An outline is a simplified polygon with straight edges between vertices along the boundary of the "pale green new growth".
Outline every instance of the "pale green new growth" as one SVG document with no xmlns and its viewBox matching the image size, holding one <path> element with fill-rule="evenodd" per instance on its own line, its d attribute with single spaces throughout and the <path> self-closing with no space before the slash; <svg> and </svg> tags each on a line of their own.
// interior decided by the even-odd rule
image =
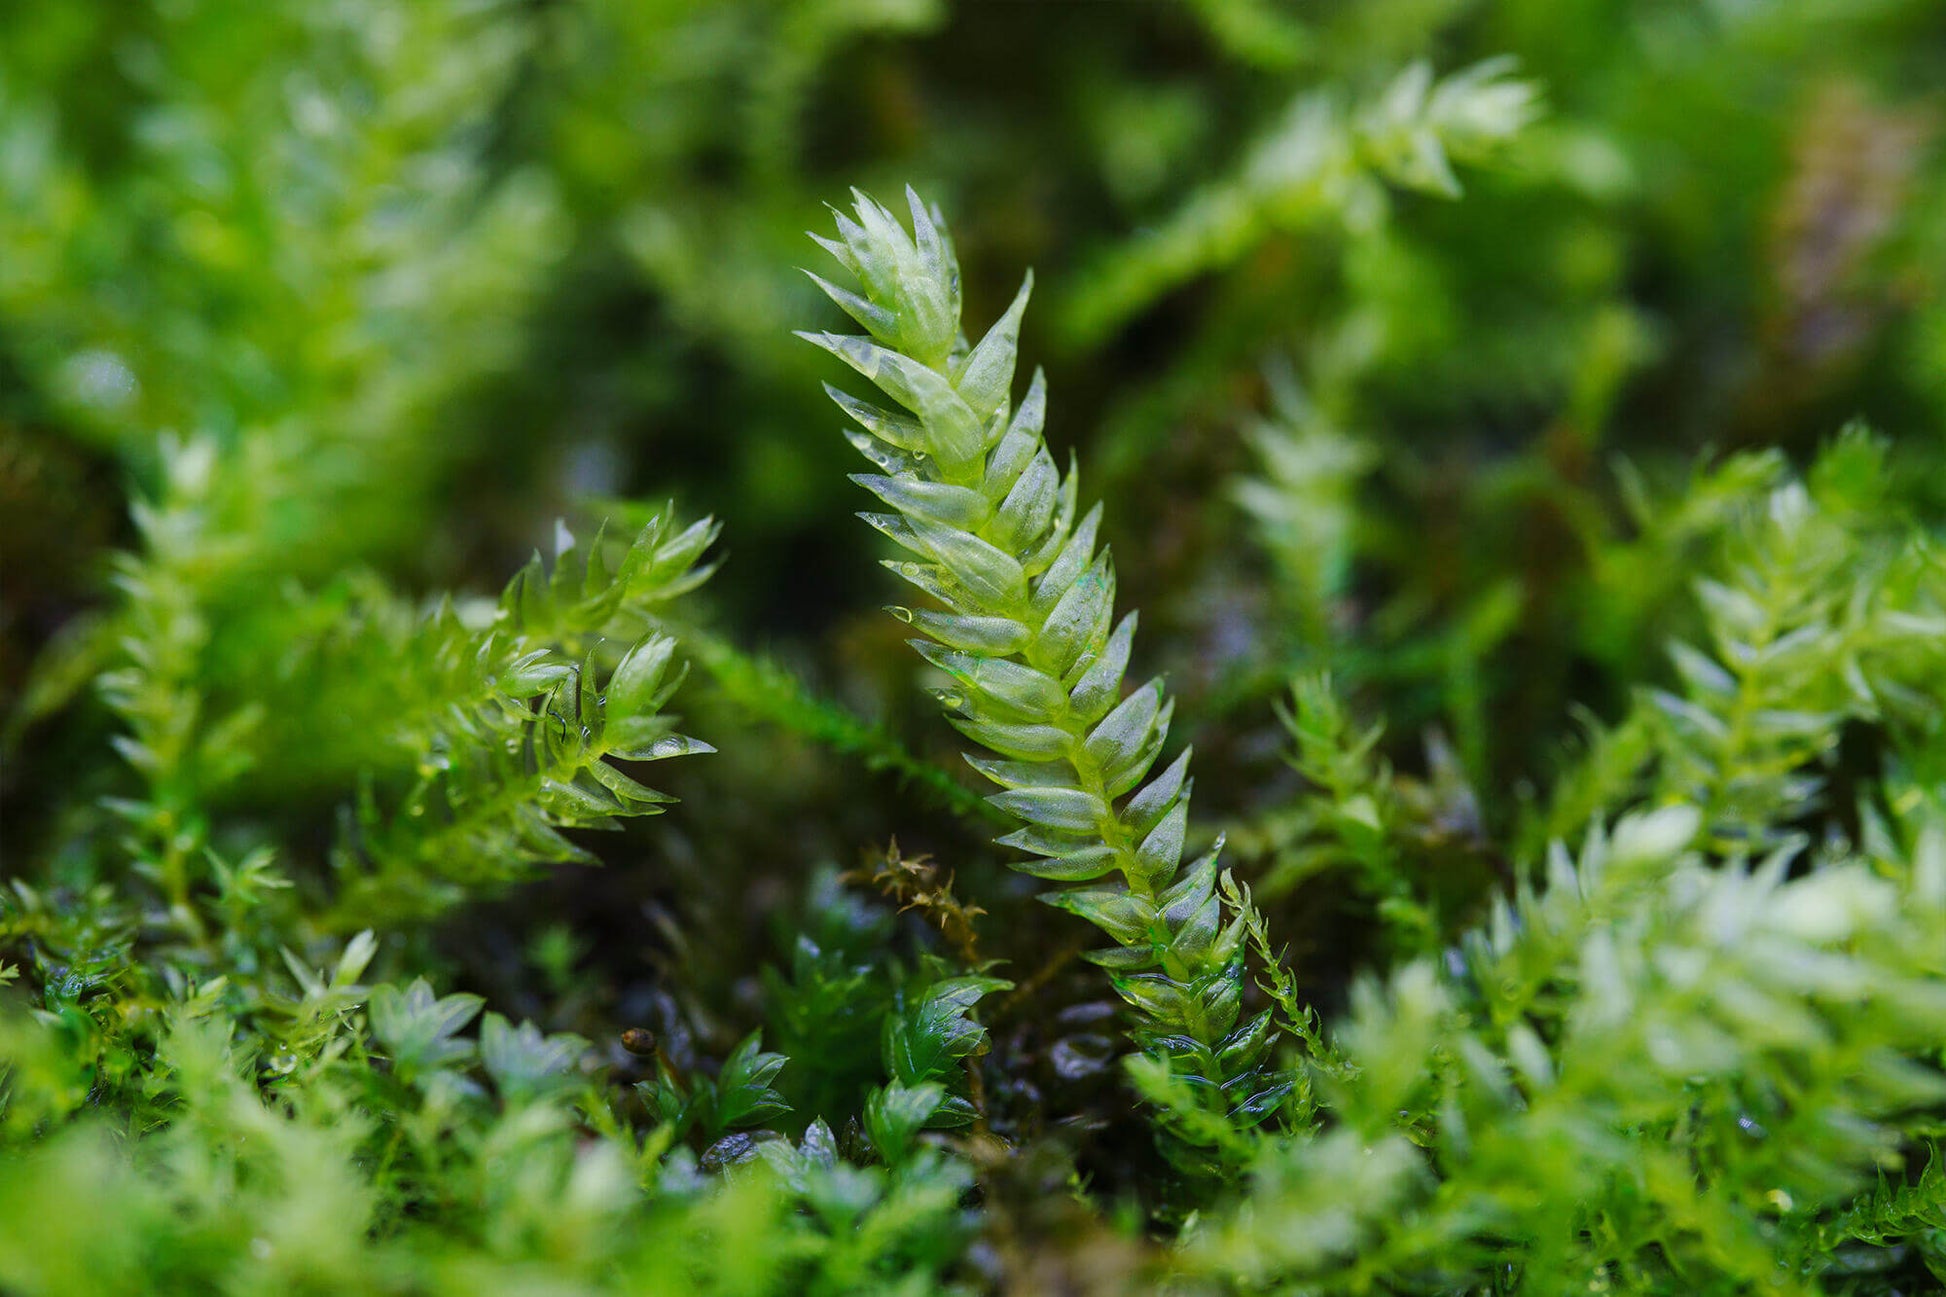
<svg viewBox="0 0 1946 1297">
<path fill-rule="evenodd" d="M 1613 728 L 1597 729 L 1585 761 L 1560 781 L 1542 828 L 1553 838 L 1643 788 L 1657 796 L 1691 801 L 1704 812 L 1710 844 L 1723 856 L 1755 855 L 1799 839 L 1793 823 L 1823 807 L 1846 724 L 1929 725 L 1946 677 L 1946 562 L 1932 544 L 1916 543 L 1884 507 L 1886 442 L 1854 426 L 1824 450 L 1806 480 L 1784 479 L 1778 457 L 1762 453 L 1729 461 L 1693 486 L 1689 497 L 1658 512 L 1645 503 L 1636 508 L 1642 539 L 1611 556 L 1618 584 L 1642 585 L 1637 564 L 1672 566 L 1677 542 L 1691 532 L 1710 535 L 1722 552 L 1715 570 L 1693 582 L 1703 636 L 1669 643 L 1677 687 L 1639 691 L 1633 709 Z"/>
<path fill-rule="evenodd" d="M 1247 1127 L 1279 1109 L 1290 1085 L 1262 1068 L 1272 1033 L 1268 1014 L 1237 1025 L 1245 955 L 1242 922 L 1224 920 L 1214 851 L 1181 871 L 1191 785 L 1186 750 L 1153 779 L 1149 772 L 1163 749 L 1173 705 L 1158 677 L 1122 696 L 1137 618 L 1115 619 L 1113 561 L 1096 543 L 1101 509 L 1078 516 L 1076 475 L 1060 473 L 1044 441 L 1045 383 L 1038 371 L 1017 408 L 1011 399 L 1019 324 L 1031 289 L 1031 275 L 1005 313 L 975 346 L 960 334 L 959 269 L 941 217 L 908 191 L 913 233 L 872 199 L 857 195 L 856 218 L 837 213 L 838 240 L 816 238 L 862 284 L 862 295 L 812 276 L 870 335 L 802 334 L 872 380 L 897 405 L 884 409 L 830 388 L 832 397 L 862 428 L 846 435 L 879 472 L 854 476 L 890 510 L 861 515 L 915 557 L 886 564 L 940 606 L 891 611 L 926 636 L 909 642 L 953 682 L 936 693 L 956 728 L 995 754 L 967 760 L 1003 789 L 988 801 L 1025 825 L 999 841 L 1028 854 L 1014 868 L 1064 885 L 1043 898 L 1094 923 L 1117 943 L 1089 957 L 1111 970 L 1117 990 L 1138 1013 L 1137 1041 L 1184 1076 L 1220 1091 L 1219 1110 Z"/>
<path fill-rule="evenodd" d="M 1544 892 L 1525 885 L 1449 958 L 1466 976 L 1442 977 L 1428 960 L 1354 987 L 1350 1014 L 1335 1034 L 1349 1068 L 1326 1081 L 1336 1128 L 1269 1150 L 1256 1166 L 1250 1208 L 1192 1243 L 1196 1261 L 1255 1290 L 1495 1292 L 1499 1275 L 1517 1275 L 1520 1291 L 1836 1292 L 1818 1280 L 1846 1273 L 1825 1249 L 1847 1240 L 1911 1237 L 1935 1256 L 1939 1176 L 1847 1206 L 1879 1174 L 1897 1178 L 1908 1159 L 1923 1165 L 1946 1081 L 1932 1063 L 1946 1019 L 1938 978 L 1946 939 L 1946 824 L 1937 801 L 1907 795 L 1908 822 L 1889 825 L 1873 815 L 1858 852 L 1778 853 L 1756 868 L 1713 869 L 1698 850 L 1707 822 L 1694 806 L 1668 806 L 1593 828 L 1577 861 L 1558 845 L 1549 854 Z"/>
<path fill-rule="evenodd" d="M 1260 461 L 1261 475 L 1242 478 L 1231 487 L 1234 499 L 1253 524 L 1256 535 L 1275 567 L 1288 608 L 1279 610 L 1310 643 L 1325 644 L 1334 632 L 1335 608 L 1349 579 L 1356 540 L 1359 486 L 1380 458 L 1370 445 L 1342 426 L 1332 406 L 1346 403 L 1340 394 L 1307 392 L 1288 363 L 1266 366 L 1265 378 L 1273 403 L 1272 416 L 1254 421 L 1245 433 Z"/>
<path fill-rule="evenodd" d="M 1203 272 L 1232 264 L 1273 231 L 1302 229 L 1336 217 L 1351 226 L 1367 224 L 1386 207 L 1386 183 L 1451 198 L 1461 193 L 1452 162 L 1485 160 L 1534 119 L 1540 108 L 1535 85 L 1510 76 L 1511 61 L 1492 58 L 1436 81 L 1429 63 L 1411 63 L 1366 104 L 1349 107 L 1331 90 L 1307 90 L 1294 100 L 1274 128 L 1255 140 L 1235 173 L 1196 190 L 1176 212 L 1116 248 L 1066 302 L 1064 332 L 1081 344 L 1098 342 L 1163 295 Z"/>
<path fill-rule="evenodd" d="M 382 912 L 427 912 L 451 903 L 472 888 L 523 877 L 537 864 L 596 860 L 558 830 L 614 827 L 619 818 L 656 814 L 675 798 L 644 785 L 616 765 L 711 752 L 712 746 L 677 732 L 662 708 L 682 680 L 674 638 L 650 627 L 649 610 L 699 586 L 714 568 L 698 562 L 719 531 L 712 519 L 678 528 L 662 513 L 647 523 L 611 568 L 602 531 L 583 550 L 563 528 L 551 572 L 537 554 L 506 586 L 491 624 L 476 630 L 446 604 L 401 643 L 386 644 L 419 692 L 399 713 L 389 745 L 413 753 L 417 776 L 396 806 L 382 804 L 367 787 L 338 865 L 345 891 L 332 916 L 337 927 L 356 927 Z"/>
</svg>

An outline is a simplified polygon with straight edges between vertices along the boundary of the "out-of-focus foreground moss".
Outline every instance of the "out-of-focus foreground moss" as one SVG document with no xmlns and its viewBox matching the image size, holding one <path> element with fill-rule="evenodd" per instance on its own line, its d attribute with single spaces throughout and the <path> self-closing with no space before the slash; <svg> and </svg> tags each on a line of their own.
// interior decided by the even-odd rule
<svg viewBox="0 0 1946 1297">
<path fill-rule="evenodd" d="M 1206 0 L 1120 5 L 914 0 L 119 0 L 0 8 L 0 1290 L 21 1291 L 1317 1292 L 1927 1292 L 1946 1282 L 1946 559 L 1946 17 L 1935 0 Z M 1071 917 L 1039 904 L 990 839 L 1006 827 L 917 685 L 949 681 L 911 661 L 822 380 L 836 368 L 790 332 L 835 326 L 812 243 L 854 187 L 890 200 L 909 184 L 950 218 L 973 341 L 1035 270 L 1019 350 L 1045 369 L 1048 443 L 1104 508 L 1123 607 L 1142 610 L 1135 679 L 1164 672 L 1200 777 L 1192 853 L 1226 840 L 1221 908 L 1249 955 L 1243 1007 L 1275 1024 L 1276 1106 L 1243 1120 L 1124 1036 L 1128 1010 Z"/>
</svg>

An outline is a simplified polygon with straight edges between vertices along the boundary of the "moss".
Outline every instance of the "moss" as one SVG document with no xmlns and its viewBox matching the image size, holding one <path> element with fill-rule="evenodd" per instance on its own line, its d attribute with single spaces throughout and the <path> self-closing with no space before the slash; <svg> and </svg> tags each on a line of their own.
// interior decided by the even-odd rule
<svg viewBox="0 0 1946 1297">
<path fill-rule="evenodd" d="M 1591 2 L 1092 8 L 911 2 L 39 6 L 0 41 L 0 1290 L 23 1293 L 1895 1293 L 1946 1283 L 1946 163 L 1931 96 L 1946 56 L 1924 1 L 1712 12 Z M 801 236 L 851 183 L 892 190 Z"/>
</svg>

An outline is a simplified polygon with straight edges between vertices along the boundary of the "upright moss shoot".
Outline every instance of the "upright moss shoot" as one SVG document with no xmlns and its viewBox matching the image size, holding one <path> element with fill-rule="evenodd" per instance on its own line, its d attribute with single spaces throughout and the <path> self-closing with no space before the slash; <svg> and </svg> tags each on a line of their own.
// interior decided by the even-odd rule
<svg viewBox="0 0 1946 1297">
<path fill-rule="evenodd" d="M 974 345 L 961 332 L 960 270 L 943 218 L 908 188 L 909 232 L 889 210 L 859 193 L 852 216 L 837 214 L 837 239 L 814 236 L 863 291 L 812 278 L 867 334 L 801 333 L 873 382 L 896 408 L 873 405 L 828 386 L 832 399 L 859 425 L 846 436 L 879 471 L 853 477 L 890 510 L 862 516 L 913 556 L 886 564 L 936 606 L 891 610 L 924 636 L 907 642 L 952 682 L 934 691 L 952 724 L 993 756 L 968 755 L 969 764 L 1002 789 L 987 800 L 1023 825 L 998 841 L 1022 854 L 1012 868 L 1061 885 L 1042 898 L 1091 922 L 1116 944 L 1090 953 L 1134 1014 L 1134 1041 L 1196 1087 L 1219 1112 L 1246 1130 L 1276 1112 L 1292 1087 L 1267 1061 L 1272 1034 L 1268 1010 L 1239 1020 L 1246 951 L 1242 918 L 1226 916 L 1218 890 L 1218 847 L 1183 869 L 1192 783 L 1187 748 L 1155 776 L 1175 705 L 1158 676 L 1123 694 L 1138 619 L 1133 611 L 1116 620 L 1114 561 L 1097 543 L 1101 505 L 1078 517 L 1078 474 L 1059 470 L 1045 442 L 1046 383 L 1038 369 L 1017 407 L 1013 400 L 1020 323 L 1032 289 L 1031 273 L 1007 310 Z"/>
</svg>

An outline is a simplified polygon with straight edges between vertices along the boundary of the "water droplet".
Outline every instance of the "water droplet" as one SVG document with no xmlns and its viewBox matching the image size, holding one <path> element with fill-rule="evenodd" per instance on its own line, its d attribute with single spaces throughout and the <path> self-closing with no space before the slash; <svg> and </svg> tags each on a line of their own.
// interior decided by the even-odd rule
<svg viewBox="0 0 1946 1297">
<path fill-rule="evenodd" d="M 75 400 L 99 410 L 118 410 L 128 405 L 138 393 L 139 385 L 133 372 L 121 357 L 110 351 L 96 349 L 81 352 L 70 358 L 62 368 L 62 379 Z"/>
</svg>

